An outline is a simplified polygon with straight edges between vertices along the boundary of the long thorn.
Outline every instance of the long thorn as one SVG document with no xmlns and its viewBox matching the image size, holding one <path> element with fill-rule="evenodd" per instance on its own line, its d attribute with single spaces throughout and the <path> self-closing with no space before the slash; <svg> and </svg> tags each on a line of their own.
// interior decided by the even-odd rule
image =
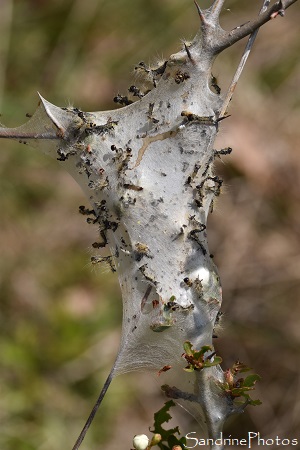
<svg viewBox="0 0 300 450">
<path fill-rule="evenodd" d="M 112 369 L 106 380 L 97 400 L 85 424 L 75 444 L 72 449 L 73 450 L 78 450 L 81 444 L 84 439 L 87 432 L 93 420 L 102 401 L 105 395 L 107 390 L 111 383 L 113 376 L 113 371 Z"/>
<path fill-rule="evenodd" d="M 242 56 L 241 60 L 237 69 L 230 85 L 225 99 L 219 114 L 219 118 L 222 118 L 225 114 L 232 97 L 237 84 L 243 70 L 252 48 L 258 32 L 257 28 L 250 36 Z M 266 11 L 269 5 L 271 0 L 264 0 L 263 5 L 259 13 L 259 15 Z"/>
<path fill-rule="evenodd" d="M 197 9 L 201 22 L 204 23 L 206 22 L 205 18 L 201 9 L 196 0 L 194 0 L 194 3 Z"/>
<path fill-rule="evenodd" d="M 193 59 L 191 53 L 188 47 L 184 41 L 184 47 L 190 61 L 193 62 L 195 61 Z"/>
</svg>

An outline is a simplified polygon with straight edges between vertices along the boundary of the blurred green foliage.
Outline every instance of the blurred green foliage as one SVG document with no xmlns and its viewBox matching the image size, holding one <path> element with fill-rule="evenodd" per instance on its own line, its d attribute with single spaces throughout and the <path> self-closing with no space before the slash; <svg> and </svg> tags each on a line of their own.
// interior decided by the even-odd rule
<svg viewBox="0 0 300 450">
<path fill-rule="evenodd" d="M 1 140 L 0 165 L 0 200 L 1 222 L 0 245 L 0 448 L 4 450 L 48 450 L 56 448 L 71 448 L 95 400 L 117 352 L 122 315 L 120 295 L 116 279 L 105 269 L 93 271 L 88 261 L 98 232 L 76 212 L 85 201 L 77 185 L 56 164 L 33 150 Z M 229 186 L 210 221 L 210 244 L 223 278 L 225 319 L 228 329 L 217 342 L 217 350 L 228 367 L 238 358 L 254 367 L 263 377 L 260 397 L 264 405 L 247 413 L 228 425 L 228 432 L 236 436 L 254 429 L 266 434 L 294 435 L 299 429 L 299 326 L 295 323 L 299 311 L 299 229 L 299 156 L 296 151 L 299 140 L 299 8 L 296 4 L 287 13 L 285 18 L 264 26 L 236 93 L 231 112 L 233 116 L 220 140 L 222 146 L 234 146 L 234 153 L 217 168 Z M 193 2 L 188 0 L 114 0 L 52 0 L 2 0 L 1 5 L 0 32 L 0 92 L 2 120 L 7 126 L 16 126 L 26 120 L 25 114 L 34 112 L 37 102 L 37 90 L 51 102 L 63 106 L 71 102 L 84 110 L 115 108 L 112 98 L 119 92 L 124 95 L 133 80 L 132 69 L 141 59 L 147 62 L 166 57 L 179 48 L 181 38 L 192 39 L 199 25 Z M 142 373 L 114 380 L 83 448 L 129 449 L 133 435 L 146 431 L 153 420 L 153 413 L 164 404 L 157 385 L 152 385 Z M 227 0 L 221 23 L 229 29 L 256 15 L 262 3 L 243 0 Z M 214 70 L 224 91 L 232 75 L 244 43 L 240 43 L 223 55 Z M 183 416 L 186 431 L 197 429 Z M 206 7 L 211 2 L 202 0 L 201 6 Z"/>
</svg>

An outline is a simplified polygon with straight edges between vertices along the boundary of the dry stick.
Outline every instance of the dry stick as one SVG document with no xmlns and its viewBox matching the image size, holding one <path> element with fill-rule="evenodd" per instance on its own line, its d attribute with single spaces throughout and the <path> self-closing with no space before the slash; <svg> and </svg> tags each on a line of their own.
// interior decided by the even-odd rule
<svg viewBox="0 0 300 450">
<path fill-rule="evenodd" d="M 299 0 L 279 0 L 268 8 L 262 13 L 256 19 L 252 21 L 246 22 L 243 26 L 237 27 L 227 34 L 226 32 L 223 38 L 220 34 L 219 40 L 216 46 L 216 53 L 221 53 L 222 51 L 236 43 L 238 41 L 249 35 L 254 33 L 254 31 L 258 29 L 266 23 L 279 15 L 283 16 L 285 12 L 290 6 Z"/>
<path fill-rule="evenodd" d="M 238 67 L 233 78 L 229 88 L 225 99 L 219 114 L 220 118 L 224 117 L 229 104 L 232 98 L 235 89 L 239 79 L 243 70 L 252 48 L 258 32 L 259 28 L 251 34 L 249 38 Z M 270 3 L 270 0 L 264 0 L 264 3 L 259 13 L 259 15 L 266 11 Z"/>
<path fill-rule="evenodd" d="M 73 450 L 78 450 L 93 420 L 102 401 L 105 395 L 107 390 L 111 383 L 113 376 L 113 368 L 107 378 L 102 389 L 96 402 L 84 426 L 75 444 L 72 449 Z"/>
</svg>

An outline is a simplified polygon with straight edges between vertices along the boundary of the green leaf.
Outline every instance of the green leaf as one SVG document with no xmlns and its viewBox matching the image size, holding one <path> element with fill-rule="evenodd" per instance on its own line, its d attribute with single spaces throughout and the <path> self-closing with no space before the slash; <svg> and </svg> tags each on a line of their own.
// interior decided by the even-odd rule
<svg viewBox="0 0 300 450">
<path fill-rule="evenodd" d="M 228 392 L 230 391 L 230 387 L 228 383 L 226 382 L 222 382 L 218 381 L 217 384 L 221 389 L 226 391 Z"/>
<path fill-rule="evenodd" d="M 262 403 L 259 399 L 255 400 L 251 400 L 250 398 L 249 404 L 253 406 L 258 406 L 262 404 Z"/>
<path fill-rule="evenodd" d="M 261 380 L 261 378 L 260 376 L 256 374 L 253 374 L 246 377 L 243 383 L 243 387 L 250 387 L 254 386 L 254 385 L 257 381 Z"/>
<path fill-rule="evenodd" d="M 236 361 L 232 367 L 231 371 L 234 372 L 239 373 L 246 372 L 251 370 L 252 369 L 239 361 Z"/>
<path fill-rule="evenodd" d="M 179 439 L 175 436 L 173 435 L 168 438 L 168 440 L 169 448 L 171 449 L 176 445 L 185 445 L 186 443 L 186 439 L 187 438 L 183 437 Z"/>
<path fill-rule="evenodd" d="M 222 360 L 223 359 L 219 356 L 215 356 L 213 361 L 205 361 L 204 366 L 207 367 L 215 366 L 216 365 L 221 364 Z"/>
<path fill-rule="evenodd" d="M 233 388 L 231 391 L 232 395 L 237 396 L 241 396 L 245 395 L 245 393 L 251 390 L 255 390 L 254 389 L 253 387 L 242 387 L 238 388 Z"/>
<path fill-rule="evenodd" d="M 190 366 L 188 366 L 183 369 L 187 372 L 193 372 L 195 370 L 194 366 L 188 365 Z"/>
<path fill-rule="evenodd" d="M 178 426 L 168 430 L 166 430 L 161 426 L 168 421 L 173 417 L 169 414 L 169 410 L 172 406 L 176 406 L 173 400 L 169 400 L 171 401 L 166 402 L 164 406 L 160 410 L 154 414 L 154 429 L 149 431 L 153 433 L 157 433 L 161 435 L 162 439 L 157 445 L 161 450 L 169 450 L 172 446 L 187 443 L 184 437 L 180 439 L 173 435 L 176 434 L 180 435 L 180 432 Z M 170 441 L 173 444 L 170 447 Z M 164 445 L 167 443 L 168 445 Z"/>
<path fill-rule="evenodd" d="M 187 355 L 192 356 L 194 352 L 193 352 L 192 348 L 193 346 L 190 341 L 185 341 L 183 345 L 184 350 Z"/>
<path fill-rule="evenodd" d="M 154 428 L 156 433 L 160 433 L 159 429 L 161 429 L 161 425 L 164 423 L 169 421 L 172 417 L 169 413 L 169 409 L 173 406 L 175 406 L 175 404 L 173 400 L 169 400 L 171 401 L 166 402 L 164 406 L 158 411 L 154 414 Z"/>
<path fill-rule="evenodd" d="M 202 346 L 200 350 L 201 351 L 195 352 L 200 355 L 198 356 L 203 356 L 206 352 L 211 351 L 212 351 L 212 350 L 211 346 L 205 345 L 207 346 Z"/>
</svg>

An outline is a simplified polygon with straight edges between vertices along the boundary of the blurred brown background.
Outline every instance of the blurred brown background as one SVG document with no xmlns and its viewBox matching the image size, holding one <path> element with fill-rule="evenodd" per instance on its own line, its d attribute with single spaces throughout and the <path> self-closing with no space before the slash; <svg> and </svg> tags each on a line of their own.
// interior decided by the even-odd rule
<svg viewBox="0 0 300 450">
<path fill-rule="evenodd" d="M 225 189 L 209 222 L 209 242 L 221 275 L 224 292 L 224 329 L 216 343 L 218 354 L 222 354 L 224 370 L 239 358 L 263 377 L 252 397 L 264 401 L 261 407 L 249 407 L 243 415 L 231 418 L 226 431 L 234 437 L 244 437 L 248 431 L 259 431 L 263 437 L 299 438 L 300 420 L 300 218 L 299 207 L 300 185 L 300 157 L 298 148 L 300 129 L 299 3 L 287 10 L 286 16 L 266 25 L 261 31 L 230 108 L 231 118 L 222 123 L 217 148 L 231 146 L 235 151 L 217 166 L 217 173 L 225 179 Z M 116 278 L 104 270 L 92 270 L 89 261 L 97 231 L 78 212 L 78 206 L 86 202 L 78 186 L 55 162 L 26 147 L 2 140 L 0 156 L 0 410 L 0 450 L 46 450 L 71 448 L 95 400 L 117 352 L 122 315 L 120 294 Z M 134 81 L 132 69 L 139 61 L 151 62 L 168 56 L 179 49 L 180 38 L 191 39 L 198 29 L 198 17 L 192 0 L 88 0 L 84 2 L 80 0 L 1 0 L 0 33 L 0 78 L 1 122 L 8 126 L 15 126 L 26 121 L 25 114 L 35 111 L 38 91 L 51 102 L 60 106 L 71 104 L 87 111 L 114 108 L 113 97 L 119 92 L 123 94 Z M 112 385 L 83 447 L 90 450 L 129 450 L 134 434 L 145 433 L 153 423 L 153 413 L 165 403 L 158 384 L 150 375 L 135 373 L 117 378 Z M 262 1 L 227 0 L 222 17 L 222 25 L 229 29 L 256 16 Z M 213 70 L 224 92 L 234 71 L 245 41 L 223 54 Z M 180 410 L 175 413 L 183 432 L 198 430 Z M 201 6 L 206 7 L 211 3 L 203 0 Z"/>
</svg>

